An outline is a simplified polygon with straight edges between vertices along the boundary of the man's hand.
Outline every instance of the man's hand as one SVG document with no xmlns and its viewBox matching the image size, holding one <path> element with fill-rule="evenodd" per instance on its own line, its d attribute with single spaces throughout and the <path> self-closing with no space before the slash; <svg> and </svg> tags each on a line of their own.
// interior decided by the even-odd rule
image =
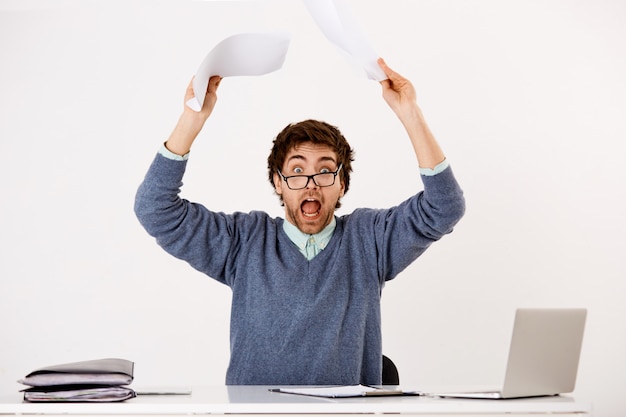
<svg viewBox="0 0 626 417">
<path fill-rule="evenodd" d="M 377 62 L 387 77 L 387 79 L 380 82 L 383 89 L 383 97 L 387 103 L 398 117 L 402 120 L 404 116 L 407 116 L 416 109 L 416 93 L 414 88 L 410 81 L 391 69 L 382 58 L 378 58 Z"/>
<path fill-rule="evenodd" d="M 220 83 L 223 77 L 217 76 L 212 76 L 209 80 L 206 91 L 202 109 L 198 112 L 194 111 L 203 121 L 203 122 L 207 120 L 211 113 L 217 101 L 217 90 Z M 185 104 L 196 95 L 193 90 L 193 78 L 189 84 L 186 91 L 185 98 Z M 185 105 L 185 112 L 193 111 L 189 108 Z"/>
<path fill-rule="evenodd" d="M 179 155 L 184 155 L 189 152 L 192 144 L 204 125 L 214 108 L 217 101 L 217 90 L 222 78 L 219 76 L 213 76 L 209 79 L 205 99 L 202 108 L 198 113 L 185 105 L 184 110 L 174 130 L 165 144 L 168 149 L 172 152 Z M 185 103 L 189 100 L 194 97 L 193 84 L 193 78 L 187 88 L 185 95 Z"/>
</svg>

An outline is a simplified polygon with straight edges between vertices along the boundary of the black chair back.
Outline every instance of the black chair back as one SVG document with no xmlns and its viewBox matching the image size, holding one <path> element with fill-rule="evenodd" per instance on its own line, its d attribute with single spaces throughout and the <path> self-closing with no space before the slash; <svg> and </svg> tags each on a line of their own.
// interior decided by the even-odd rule
<svg viewBox="0 0 626 417">
<path fill-rule="evenodd" d="M 382 385 L 399 385 L 399 373 L 397 368 L 391 359 L 384 355 L 383 354 L 382 361 L 383 359 L 382 368 Z"/>
</svg>

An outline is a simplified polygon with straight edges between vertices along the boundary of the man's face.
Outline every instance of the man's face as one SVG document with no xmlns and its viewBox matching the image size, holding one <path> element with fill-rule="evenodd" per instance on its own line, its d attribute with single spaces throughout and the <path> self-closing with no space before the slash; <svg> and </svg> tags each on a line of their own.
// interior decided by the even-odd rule
<svg viewBox="0 0 626 417">
<path fill-rule="evenodd" d="M 286 219 L 297 227 L 302 232 L 308 234 L 318 233 L 332 221 L 337 201 L 344 195 L 344 185 L 339 174 L 332 186 L 322 187 L 317 186 L 311 178 L 305 189 L 295 190 L 290 189 L 282 178 L 275 172 L 274 177 L 274 183 L 277 194 L 281 195 L 284 203 Z M 329 146 L 304 142 L 291 149 L 287 155 L 281 171 L 285 177 L 296 175 L 312 175 L 324 172 L 335 172 L 339 165 L 336 154 Z"/>
</svg>

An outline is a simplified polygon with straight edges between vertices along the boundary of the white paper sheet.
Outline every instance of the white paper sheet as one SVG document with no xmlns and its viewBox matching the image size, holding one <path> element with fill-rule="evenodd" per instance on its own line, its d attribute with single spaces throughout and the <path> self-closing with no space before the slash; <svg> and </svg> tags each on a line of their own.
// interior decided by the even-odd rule
<svg viewBox="0 0 626 417">
<path fill-rule="evenodd" d="M 207 54 L 196 73 L 193 83 L 195 97 L 187 101 L 186 105 L 195 111 L 201 111 L 210 77 L 217 74 L 222 77 L 263 75 L 280 69 L 284 62 L 291 38 L 290 34 L 286 32 L 270 32 L 268 33 L 242 33 L 231 36 L 221 41 Z"/>
<path fill-rule="evenodd" d="M 381 388 L 372 387 L 359 384 L 359 385 L 342 386 L 320 387 L 294 388 L 280 388 L 269 390 L 275 392 L 302 395 L 319 397 L 334 398 L 344 398 L 370 396 L 385 396 L 408 395 L 419 395 L 419 392 L 407 392 L 400 390 Z"/>
<path fill-rule="evenodd" d="M 387 78 L 377 62 L 378 55 L 367 39 L 353 15 L 349 6 L 345 0 L 303 0 L 309 12 L 325 36 L 343 52 L 347 59 L 352 61 L 366 72 L 369 79 L 381 81 Z"/>
</svg>

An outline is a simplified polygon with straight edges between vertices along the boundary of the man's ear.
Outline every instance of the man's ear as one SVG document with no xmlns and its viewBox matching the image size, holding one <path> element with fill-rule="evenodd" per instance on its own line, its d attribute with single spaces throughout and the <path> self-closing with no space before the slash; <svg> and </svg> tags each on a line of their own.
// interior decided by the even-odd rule
<svg viewBox="0 0 626 417">
<path fill-rule="evenodd" d="M 281 195 L 282 193 L 282 178 L 275 172 L 273 175 L 273 180 L 276 194 Z"/>
</svg>

